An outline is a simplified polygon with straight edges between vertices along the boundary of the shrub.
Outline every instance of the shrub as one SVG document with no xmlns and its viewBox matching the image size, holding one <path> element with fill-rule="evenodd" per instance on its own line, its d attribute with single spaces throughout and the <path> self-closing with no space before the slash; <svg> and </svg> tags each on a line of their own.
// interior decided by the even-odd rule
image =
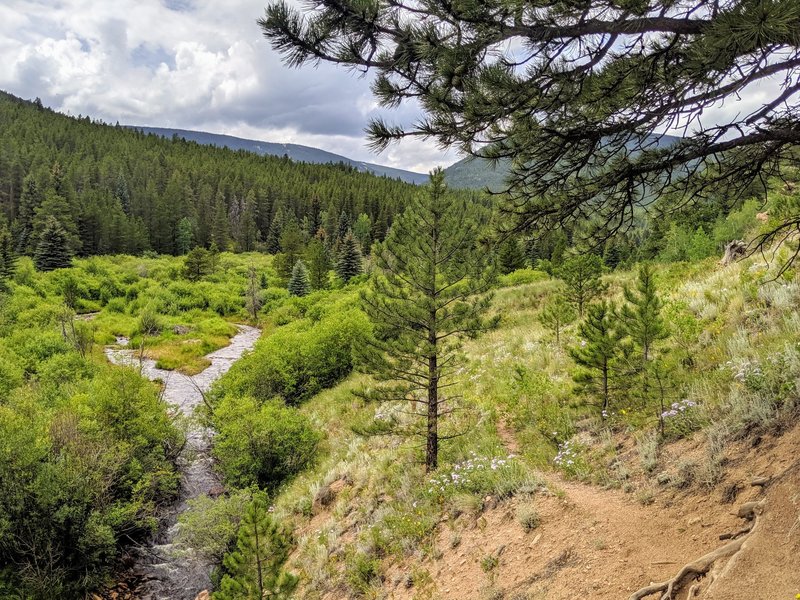
<svg viewBox="0 0 800 600">
<path fill-rule="evenodd" d="M 160 334 L 164 327 L 163 321 L 157 313 L 152 307 L 146 307 L 140 314 L 137 324 L 137 332 L 142 335 L 156 336 Z"/>
<path fill-rule="evenodd" d="M 180 527 L 178 531 L 177 542 L 179 546 L 189 549 L 214 562 L 218 563 L 231 548 L 236 540 L 238 526 L 246 507 L 250 500 L 250 493 L 246 491 L 237 491 L 230 495 L 213 499 L 205 494 L 189 501 L 189 509 L 179 516 Z"/>
<path fill-rule="evenodd" d="M 229 483 L 241 487 L 256 485 L 265 488 L 275 488 L 306 467 L 315 459 L 321 436 L 312 426 L 306 417 L 296 410 L 284 406 L 278 401 L 270 401 L 261 405 L 251 397 L 242 398 L 228 395 L 217 406 L 213 415 L 213 421 L 218 433 L 213 451 L 220 464 L 220 469 Z"/>
<path fill-rule="evenodd" d="M 534 283 L 548 279 L 549 275 L 545 271 L 527 268 L 519 269 L 505 275 L 499 276 L 499 283 L 501 287 L 507 287 L 516 286 Z"/>
<path fill-rule="evenodd" d="M 523 504 L 517 507 L 516 516 L 518 521 L 525 531 L 531 531 L 538 528 L 541 523 L 541 518 L 537 510 L 529 504 Z"/>
<path fill-rule="evenodd" d="M 278 396 L 290 404 L 298 404 L 320 391 L 335 384 L 351 372 L 353 368 L 353 347 L 368 334 L 369 326 L 364 314 L 356 309 L 343 312 L 334 312 L 315 323 L 304 320 L 295 322 L 283 327 L 259 342 L 253 352 L 236 363 L 231 370 L 230 375 L 219 385 L 220 392 L 252 396 L 262 402 Z"/>
</svg>

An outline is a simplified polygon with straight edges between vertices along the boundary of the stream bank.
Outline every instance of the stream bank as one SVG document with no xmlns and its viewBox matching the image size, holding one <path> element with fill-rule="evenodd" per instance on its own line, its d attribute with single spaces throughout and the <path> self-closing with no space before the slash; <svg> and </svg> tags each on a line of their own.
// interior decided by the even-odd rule
<svg viewBox="0 0 800 600">
<path fill-rule="evenodd" d="M 143 600 L 194 600 L 198 593 L 211 587 L 210 575 L 214 565 L 190 552 L 178 553 L 175 542 L 178 532 L 178 518 L 188 507 L 188 501 L 221 488 L 221 483 L 213 468 L 213 460 L 210 452 L 213 432 L 191 419 L 186 443 L 178 459 L 178 467 L 181 474 L 181 485 L 177 500 L 160 514 L 162 526 L 149 542 L 132 550 L 134 564 L 131 569 L 139 583 L 134 597 Z M 239 333 L 232 338 L 229 345 L 205 356 L 212 363 L 204 371 L 193 376 L 157 368 L 156 361 L 146 358 L 140 361 L 134 349 L 125 348 L 128 340 L 118 337 L 118 348 L 106 348 L 106 355 L 111 363 L 136 367 L 148 379 L 163 382 L 163 399 L 186 417 L 191 417 L 196 407 L 203 402 L 203 394 L 247 351 L 253 348 L 261 333 L 257 328 L 239 324 Z"/>
</svg>

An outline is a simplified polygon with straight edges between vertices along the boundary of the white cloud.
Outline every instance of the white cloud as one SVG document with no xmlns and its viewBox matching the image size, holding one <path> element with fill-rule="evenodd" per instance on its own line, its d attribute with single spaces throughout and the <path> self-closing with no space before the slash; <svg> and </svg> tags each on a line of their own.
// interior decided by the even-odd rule
<svg viewBox="0 0 800 600">
<path fill-rule="evenodd" d="M 272 141 L 312 145 L 357 159 L 422 171 L 456 158 L 442 154 L 432 142 L 407 141 L 378 156 L 366 148 L 363 129 L 378 109 L 369 90 L 368 80 L 327 64 L 315 69 L 290 70 L 284 67 L 263 38 L 255 20 L 262 14 L 265 0 L 194 1 L 120 0 L 111 3 L 91 0 L 64 0 L 52 3 L 39 0 L 7 0 L 0 8 L 0 50 L 6 58 L 0 65 L 0 87 L 25 98 L 41 97 L 45 104 L 67 113 L 88 115 L 110 122 L 204 130 Z M 414 120 L 417 111 L 407 108 L 390 115 L 402 121 Z"/>
</svg>

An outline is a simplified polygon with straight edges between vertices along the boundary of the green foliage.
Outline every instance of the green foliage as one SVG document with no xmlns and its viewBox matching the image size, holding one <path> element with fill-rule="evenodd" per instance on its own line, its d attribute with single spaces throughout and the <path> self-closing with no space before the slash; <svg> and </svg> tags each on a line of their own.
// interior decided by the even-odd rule
<svg viewBox="0 0 800 600">
<path fill-rule="evenodd" d="M 194 227 L 191 221 L 188 217 L 184 217 L 178 222 L 176 236 L 176 250 L 179 255 L 187 254 L 193 246 L 194 236 Z"/>
<path fill-rule="evenodd" d="M 361 251 L 356 240 L 351 231 L 348 231 L 341 242 L 335 268 L 336 273 L 341 280 L 346 283 L 363 271 Z"/>
<path fill-rule="evenodd" d="M 0 147 L 7 149 L 0 159 L 0 189 L 7 190 L 4 200 L 5 214 L 16 216 L 10 227 L 16 252 L 34 255 L 48 217 L 55 217 L 64 228 L 68 251 L 86 255 L 123 253 L 138 254 L 151 249 L 162 254 L 184 254 L 194 245 L 208 248 L 215 242 L 220 252 L 232 247 L 239 251 L 255 251 L 263 239 L 270 253 L 281 251 L 280 238 L 289 215 L 318 223 L 321 210 L 338 216 L 344 209 L 355 216 L 363 244 L 373 232 L 368 224 L 391 219 L 417 189 L 412 185 L 331 165 L 309 164 L 171 139 L 69 117 L 0 92 Z M 287 263 L 290 270 L 298 256 Z"/>
<path fill-rule="evenodd" d="M 281 266 L 276 265 L 277 273 L 284 279 L 288 279 L 290 276 L 294 267 L 304 252 L 304 239 L 303 234 L 295 218 L 290 218 L 283 228 L 280 237 L 280 245 L 284 260 L 281 262 Z"/>
<path fill-rule="evenodd" d="M 372 240 L 372 221 L 369 215 L 365 213 L 361 213 L 358 217 L 353 225 L 353 235 L 360 247 L 365 253 L 369 253 Z"/>
<path fill-rule="evenodd" d="M 164 327 L 163 322 L 152 306 L 147 306 L 141 313 L 138 320 L 137 331 L 140 334 L 146 336 L 155 336 L 161 333 Z"/>
<path fill-rule="evenodd" d="M 499 285 L 503 287 L 508 287 L 517 286 L 534 283 L 546 280 L 549 278 L 548 274 L 544 271 L 526 268 L 524 269 L 520 269 L 499 277 Z"/>
<path fill-rule="evenodd" d="M 251 396 L 260 402 L 265 402 L 277 396 L 290 404 L 298 404 L 325 388 L 335 384 L 351 372 L 354 364 L 353 349 L 362 344 L 371 330 L 364 314 L 353 306 L 352 298 L 343 303 L 329 304 L 322 299 L 312 297 L 317 303 L 309 308 L 317 312 L 317 320 L 297 319 L 260 340 L 252 352 L 238 361 L 232 368 L 229 374 L 218 386 L 220 393 L 241 396 Z"/>
<path fill-rule="evenodd" d="M 36 248 L 35 261 L 37 270 L 42 271 L 49 271 L 62 268 L 68 268 L 72 262 L 72 254 L 68 246 L 68 241 L 66 232 L 59 222 L 55 218 L 51 217 L 46 220 L 38 239 L 38 244 Z"/>
<path fill-rule="evenodd" d="M 577 347 L 570 348 L 569 353 L 580 369 L 572 376 L 580 389 L 601 398 L 601 415 L 606 418 L 615 383 L 614 373 L 621 351 L 620 344 L 625 334 L 618 329 L 618 315 L 615 306 L 606 300 L 589 306 L 586 320 L 579 325 L 579 335 L 582 339 Z"/>
<path fill-rule="evenodd" d="M 184 261 L 184 276 L 191 281 L 197 281 L 211 274 L 214 269 L 214 258 L 211 252 L 202 247 L 196 246 L 188 253 Z"/>
<path fill-rule="evenodd" d="M 598 246 L 648 213 L 674 210 L 688 204 L 698 208 L 763 193 L 765 180 L 786 176 L 799 144 L 785 135 L 800 123 L 792 80 L 786 78 L 764 94 L 763 109 L 734 115 L 725 125 L 729 135 L 721 145 L 713 126 L 699 126 L 677 138 L 663 134 L 663 126 L 704 110 L 709 98 L 735 102 L 755 80 L 795 68 L 793 49 L 797 47 L 798 10 L 794 0 L 730 0 L 697 17 L 707 6 L 703 0 L 678 3 L 638 0 L 608 3 L 604 0 L 520 3 L 509 0 L 406 4 L 383 0 L 341 0 L 314 11 L 277 0 L 270 3 L 258 25 L 288 66 L 317 65 L 324 60 L 345 69 L 362 69 L 374 77 L 373 96 L 380 106 L 422 105 L 424 116 L 406 125 L 391 125 L 378 116 L 367 129 L 373 147 L 380 150 L 407 137 L 434 139 L 443 147 L 464 149 L 472 156 L 455 167 L 455 171 L 480 156 L 479 168 L 504 172 L 503 208 L 518 229 L 551 230 L 572 227 Z M 781 233 L 794 230 L 796 210 L 777 224 Z M 706 251 L 704 240 L 693 232 L 696 256 Z M 609 256 L 617 265 L 623 252 L 612 251 Z M 759 65 L 752 64 L 752 56 L 764 57 Z M 693 229 L 703 224 L 691 219 Z"/>
<path fill-rule="evenodd" d="M 246 307 L 252 322 L 257 323 L 258 319 L 258 315 L 264 303 L 263 292 L 262 288 L 265 287 L 267 282 L 265 273 L 259 278 L 256 268 L 251 264 L 248 268 L 247 288 L 245 292 L 246 298 Z"/>
<path fill-rule="evenodd" d="M 460 362 L 459 349 L 463 338 L 477 336 L 497 323 L 497 319 L 484 318 L 492 300 L 489 291 L 494 281 L 494 269 L 487 252 L 478 244 L 485 218 L 478 207 L 447 195 L 442 170 L 432 172 L 430 185 L 395 220 L 385 241 L 374 246 L 375 261 L 378 271 L 370 281 L 370 288 L 362 294 L 363 306 L 375 326 L 376 339 L 364 353 L 364 369 L 385 384 L 369 392 L 369 397 L 382 401 L 410 401 L 408 411 L 416 417 L 409 422 L 389 423 L 396 432 L 405 435 L 421 435 L 426 438 L 426 470 L 433 470 L 437 467 L 439 440 L 439 416 L 445 401 L 453 409 L 455 400 L 439 394 Z M 387 423 L 376 424 L 383 433 Z"/>
<path fill-rule="evenodd" d="M 11 396 L 0 408 L 0 565 L 17 565 L 9 581 L 27 598 L 78 597 L 104 580 L 123 541 L 147 534 L 155 524 L 155 505 L 169 498 L 178 486 L 172 462 L 181 445 L 181 437 L 167 416 L 153 386 L 131 371 L 107 367 L 95 370 L 63 370 L 55 388 L 43 387 L 42 394 L 60 388 L 61 401 L 53 406 L 52 398 L 38 397 L 36 391 Z"/>
<path fill-rule="evenodd" d="M 249 397 L 242 398 L 229 395 L 224 397 L 215 408 L 212 421 L 218 433 L 215 439 L 214 455 L 219 461 L 220 469 L 229 483 L 241 487 L 257 485 L 263 488 L 274 488 L 298 473 L 314 460 L 321 437 L 304 416 L 296 410 L 285 406 L 279 400 L 261 403 Z"/>
<path fill-rule="evenodd" d="M 13 277 L 15 269 L 16 258 L 13 246 L 13 240 L 9 231 L 5 223 L 0 223 L 0 288 L 7 281 Z"/>
<path fill-rule="evenodd" d="M 644 264 L 639 267 L 635 291 L 627 286 L 624 290 L 624 296 L 626 303 L 621 307 L 620 316 L 624 330 L 641 352 L 642 358 L 645 363 L 651 358 L 651 352 L 654 344 L 668 336 L 666 325 L 661 315 L 662 303 L 657 293 L 654 274 L 651 266 Z"/>
<path fill-rule="evenodd" d="M 601 258 L 593 254 L 579 254 L 565 260 L 561 267 L 557 271 L 558 277 L 562 279 L 566 285 L 565 296 L 567 300 L 576 306 L 578 310 L 579 317 L 583 318 L 585 307 L 595 298 L 605 291 L 606 285 L 600 280 L 605 269 Z"/>
<path fill-rule="evenodd" d="M 331 263 L 328 251 L 319 237 L 315 237 L 309 244 L 306 251 L 306 260 L 308 264 L 309 279 L 312 289 L 317 290 L 327 289 L 329 286 L 329 273 L 331 269 Z"/>
<path fill-rule="evenodd" d="M 562 329 L 574 321 L 576 317 L 575 311 L 570 304 L 561 294 L 557 294 L 549 300 L 539 315 L 539 319 L 541 323 L 555 334 L 556 342 L 560 344 L 560 334 Z"/>
<path fill-rule="evenodd" d="M 308 295 L 311 290 L 311 285 L 309 279 L 309 275 L 305 265 L 302 260 L 298 260 L 293 267 L 291 278 L 288 285 L 288 290 L 290 295 L 300 297 Z"/>
<path fill-rule="evenodd" d="M 270 517 L 265 494 L 257 493 L 253 497 L 242 518 L 237 536 L 236 549 L 225 556 L 223 563 L 225 572 L 220 584 L 220 589 L 212 595 L 215 600 L 261 600 L 265 598 L 280 600 L 288 599 L 298 584 L 298 578 L 282 568 L 288 557 L 291 546 L 290 535 Z"/>
<path fill-rule="evenodd" d="M 508 274 L 514 271 L 524 268 L 526 263 L 526 258 L 520 240 L 515 237 L 509 237 L 501 243 L 498 250 L 498 268 L 502 274 Z"/>
<path fill-rule="evenodd" d="M 189 549 L 216 563 L 220 563 L 226 553 L 232 550 L 236 541 L 239 524 L 251 499 L 248 490 L 239 490 L 217 498 L 201 495 L 189 501 L 188 509 L 179 516 L 179 529 L 176 541 L 181 548 Z"/>
</svg>

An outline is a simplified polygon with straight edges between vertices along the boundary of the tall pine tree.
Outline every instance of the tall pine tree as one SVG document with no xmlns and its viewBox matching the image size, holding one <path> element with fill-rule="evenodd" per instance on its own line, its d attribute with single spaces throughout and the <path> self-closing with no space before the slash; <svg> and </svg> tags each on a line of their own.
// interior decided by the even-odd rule
<svg viewBox="0 0 800 600">
<path fill-rule="evenodd" d="M 384 383 L 365 395 L 379 401 L 409 403 L 410 420 L 375 423 L 377 427 L 405 435 L 421 435 L 426 441 L 425 463 L 427 472 L 437 468 L 440 439 L 449 437 L 452 432 L 441 432 L 439 419 L 456 409 L 457 398 L 444 396 L 442 390 L 449 386 L 461 360 L 459 350 L 463 338 L 476 336 L 494 324 L 497 320 L 484 318 L 492 299 L 489 293 L 495 273 L 489 255 L 478 243 L 484 222 L 479 207 L 447 194 L 442 170 L 431 173 L 431 182 L 396 219 L 385 240 L 374 247 L 377 272 L 370 281 L 369 289 L 362 294 L 363 307 L 375 325 L 376 342 L 365 351 L 364 362 L 367 370 Z"/>
<path fill-rule="evenodd" d="M 45 223 L 44 228 L 39 237 L 39 241 L 36 250 L 34 260 L 36 268 L 41 271 L 49 271 L 61 268 L 67 268 L 71 266 L 72 260 L 72 254 L 69 247 L 67 233 L 58 221 L 54 217 L 49 217 Z"/>
<path fill-rule="evenodd" d="M 288 284 L 288 290 L 290 295 L 300 297 L 308 295 L 310 293 L 311 289 L 308 272 L 302 260 L 297 260 L 293 268 L 290 280 Z"/>
<path fill-rule="evenodd" d="M 357 242 L 354 237 L 351 231 L 349 231 L 342 240 L 340 246 L 337 261 L 335 267 L 336 274 L 346 283 L 354 277 L 362 273 L 363 269 L 362 264 L 362 255 Z"/>
<path fill-rule="evenodd" d="M 308 263 L 309 278 L 312 288 L 316 290 L 326 289 L 329 284 L 329 274 L 331 267 L 331 263 L 328 252 L 321 238 L 318 236 L 311 240 L 306 250 L 306 259 Z"/>
<path fill-rule="evenodd" d="M 0 223 L 0 288 L 9 279 L 14 275 L 16 258 L 14 250 L 12 237 L 8 228 L 5 223 Z"/>
</svg>

